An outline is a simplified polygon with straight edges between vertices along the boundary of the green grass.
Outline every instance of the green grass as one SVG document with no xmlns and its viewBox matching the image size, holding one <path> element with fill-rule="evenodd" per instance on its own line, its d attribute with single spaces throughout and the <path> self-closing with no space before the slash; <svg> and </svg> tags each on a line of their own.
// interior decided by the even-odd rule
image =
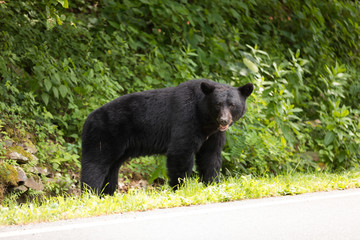
<svg viewBox="0 0 360 240">
<path fill-rule="evenodd" d="M 193 179 L 186 182 L 185 186 L 175 192 L 167 187 L 161 189 L 133 190 L 125 194 L 118 194 L 101 198 L 92 195 L 59 197 L 48 198 L 41 202 L 31 202 L 24 204 L 8 204 L 0 207 L 0 225 L 23 224 L 38 222 L 44 222 L 75 218 L 96 216 L 134 211 L 142 211 L 154 209 L 203 204 L 249 199 L 298 194 L 321 191 L 327 191 L 360 187 L 360 172 L 351 171 L 338 174 L 326 173 L 300 174 L 282 175 L 274 177 L 261 177 L 257 178 L 246 176 L 235 178 L 229 178 L 222 180 L 219 184 L 215 184 L 207 187 Z"/>
</svg>

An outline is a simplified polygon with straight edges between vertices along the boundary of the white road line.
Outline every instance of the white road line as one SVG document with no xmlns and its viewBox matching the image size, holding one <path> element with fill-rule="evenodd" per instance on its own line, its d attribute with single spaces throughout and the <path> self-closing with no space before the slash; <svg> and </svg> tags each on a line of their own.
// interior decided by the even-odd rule
<svg viewBox="0 0 360 240">
<path fill-rule="evenodd" d="M 360 196 L 360 191 L 354 191 L 346 192 L 340 191 L 342 192 L 330 193 L 321 193 L 319 197 L 316 192 L 315 195 L 310 194 L 300 195 L 289 197 L 283 197 L 267 199 L 266 198 L 246 201 L 243 201 L 242 204 L 234 206 L 223 206 L 212 208 L 207 205 L 199 206 L 201 209 L 189 208 L 181 212 L 168 212 L 165 214 L 158 213 L 154 216 L 143 216 L 139 216 L 127 218 L 122 218 L 111 220 L 106 220 L 83 223 L 69 223 L 70 225 L 46 227 L 41 227 L 34 229 L 17 230 L 5 232 L 0 232 L 0 239 L 11 237 L 19 236 L 32 235 L 51 232 L 66 231 L 70 230 L 104 226 L 108 226 L 114 224 L 125 223 L 129 223 L 137 221 L 141 221 L 154 220 L 162 218 L 169 218 L 193 215 L 207 214 L 212 213 L 230 211 L 243 209 L 260 208 L 260 207 L 275 206 L 286 204 L 306 202 L 350 197 L 353 196 Z"/>
</svg>

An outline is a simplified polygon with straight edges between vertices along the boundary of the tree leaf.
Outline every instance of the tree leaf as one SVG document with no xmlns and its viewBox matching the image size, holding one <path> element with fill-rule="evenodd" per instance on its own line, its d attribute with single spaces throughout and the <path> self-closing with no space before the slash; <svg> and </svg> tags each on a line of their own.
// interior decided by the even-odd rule
<svg viewBox="0 0 360 240">
<path fill-rule="evenodd" d="M 281 139 L 281 142 L 284 148 L 286 145 L 286 140 L 282 135 L 280 139 Z"/>
<path fill-rule="evenodd" d="M 62 6 L 64 8 L 68 8 L 69 6 L 68 0 L 57 0 Z"/>
<path fill-rule="evenodd" d="M 349 110 L 345 109 L 345 110 L 341 112 L 341 117 L 345 117 L 350 113 Z"/>
<path fill-rule="evenodd" d="M 335 134 L 334 132 L 330 131 L 328 131 L 325 136 L 324 140 L 324 144 L 327 146 L 331 144 L 334 140 L 336 135 Z"/>
<path fill-rule="evenodd" d="M 61 84 L 61 80 L 59 74 L 58 73 L 54 73 L 51 79 L 52 80 L 52 84 L 53 83 L 57 86 Z"/>
<path fill-rule="evenodd" d="M 292 112 L 301 112 L 304 110 L 300 108 L 293 108 L 292 110 L 291 108 Z"/>
<path fill-rule="evenodd" d="M 251 61 L 246 58 L 243 58 L 243 62 L 249 69 L 255 73 L 259 73 L 257 72 L 259 71 L 257 66 Z"/>
<path fill-rule="evenodd" d="M 346 152 L 345 151 L 341 151 L 338 155 L 337 158 L 340 163 L 342 163 L 346 157 Z"/>
<path fill-rule="evenodd" d="M 45 89 L 48 93 L 49 92 L 52 86 L 52 84 L 50 80 L 49 79 L 45 79 L 44 81 Z"/>
<path fill-rule="evenodd" d="M 60 93 L 63 98 L 67 95 L 68 91 L 67 87 L 65 85 L 61 85 L 59 88 Z"/>
<path fill-rule="evenodd" d="M 56 14 L 55 13 L 56 20 L 58 24 L 58 25 L 62 25 L 63 23 L 60 17 Z"/>
<path fill-rule="evenodd" d="M 55 97 L 57 100 L 59 97 L 59 92 L 57 88 L 55 87 L 52 89 Z"/>
<path fill-rule="evenodd" d="M 41 98 L 42 96 L 42 99 L 47 107 L 48 104 L 49 102 L 49 95 L 46 93 L 42 93 Z"/>
<path fill-rule="evenodd" d="M 288 125 L 284 124 L 279 124 L 281 130 L 283 134 L 283 135 L 288 143 L 289 145 L 289 146 L 293 147 L 293 143 L 295 142 L 295 139 L 292 132 L 290 127 Z"/>
</svg>

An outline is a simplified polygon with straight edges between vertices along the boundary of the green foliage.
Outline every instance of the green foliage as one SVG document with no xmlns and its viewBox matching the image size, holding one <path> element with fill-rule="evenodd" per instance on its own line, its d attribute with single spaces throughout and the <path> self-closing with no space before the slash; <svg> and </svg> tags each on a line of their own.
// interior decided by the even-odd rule
<svg viewBox="0 0 360 240">
<path fill-rule="evenodd" d="M 360 155 L 360 125 L 359 120 L 360 84 L 358 73 L 360 66 L 360 6 L 354 1 L 347 0 L 323 1 L 274 1 L 241 1 L 237 0 L 195 1 L 148 0 L 126 1 L 103 0 L 98 2 L 93 1 L 73 0 L 27 1 L 5 1 L 0 4 L 0 118 L 1 136 L 5 136 L 7 126 L 14 122 L 18 129 L 34 133 L 39 151 L 40 163 L 71 178 L 63 169 L 69 168 L 75 171 L 79 166 L 79 144 L 82 125 L 87 115 L 94 109 L 120 95 L 133 92 L 176 85 L 192 78 L 207 78 L 237 86 L 250 81 L 256 85 L 255 92 L 249 99 L 247 116 L 229 130 L 227 146 L 224 150 L 224 173 L 241 174 L 275 174 L 285 171 L 304 171 L 308 169 L 341 169 L 359 166 Z M 164 161 L 159 159 L 159 167 L 154 166 L 152 175 L 141 168 L 141 161 L 135 161 L 131 167 L 137 171 L 144 170 L 151 179 L 164 177 Z"/>
<path fill-rule="evenodd" d="M 71 177 L 69 174 L 65 173 L 66 174 L 57 174 L 57 175 L 54 179 L 54 181 L 47 182 L 47 184 L 45 186 L 45 192 L 49 193 L 54 196 L 61 195 L 65 195 L 69 193 L 70 191 L 75 189 L 76 188 L 75 184 L 77 183 L 77 180 Z"/>
<path fill-rule="evenodd" d="M 156 166 L 157 166 L 153 171 L 150 176 L 148 180 L 149 182 L 149 184 L 153 184 L 155 180 L 157 180 L 162 179 L 163 181 L 167 180 L 167 175 L 166 162 L 166 158 L 163 156 L 157 158 Z"/>
<path fill-rule="evenodd" d="M 341 99 L 345 100 L 348 93 L 346 89 L 347 81 L 351 76 L 345 73 L 345 67 L 336 63 L 334 67 L 325 67 L 325 72 L 313 77 L 323 80 L 313 87 L 309 83 L 311 79 L 311 62 L 300 57 L 300 50 L 295 53 L 289 51 L 291 58 L 287 60 L 283 58 L 280 63 L 262 51 L 251 48 L 251 53 L 246 54 L 248 61 L 256 67 L 246 65 L 248 69 L 257 69 L 244 76 L 256 84 L 258 91 L 261 95 L 255 96 L 249 107 L 254 107 L 249 110 L 244 122 L 235 125 L 233 134 L 229 136 L 228 150 L 231 154 L 225 154 L 225 158 L 229 161 L 225 167 L 229 172 L 242 173 L 263 174 L 267 172 L 278 173 L 283 171 L 306 170 L 310 168 L 319 169 L 325 166 L 331 169 L 341 169 L 359 166 L 359 111 L 348 106 L 340 106 Z"/>
<path fill-rule="evenodd" d="M 340 108 L 340 100 L 333 102 L 330 108 L 322 107 L 322 111 L 320 112 L 321 128 L 320 126 L 321 132 L 318 136 L 323 136 L 323 139 L 315 139 L 315 147 L 319 149 L 320 157 L 333 168 L 349 168 L 350 166 L 359 164 L 358 160 L 360 148 L 359 141 L 360 133 L 358 115 L 353 114 L 355 113 L 359 114 L 359 110 L 353 110 L 343 104 Z M 352 115 L 349 110 L 349 108 L 352 112 Z"/>
<path fill-rule="evenodd" d="M 246 72 L 246 68 L 239 71 L 245 72 L 245 77 L 250 81 L 256 83 L 259 94 L 252 97 L 248 100 L 248 112 L 244 120 L 236 124 L 228 136 L 228 145 L 227 150 L 230 154 L 224 154 L 227 161 L 225 164 L 225 169 L 231 169 L 227 172 L 240 173 L 264 174 L 268 172 L 274 174 L 284 171 L 293 171 L 293 169 L 306 169 L 317 166 L 313 162 L 301 159 L 300 153 L 304 151 L 302 130 L 303 125 L 299 116 L 304 111 L 301 107 L 304 103 L 308 94 L 309 88 L 301 84 L 303 72 L 308 72 L 307 61 L 301 58 L 299 52 L 293 54 L 290 50 L 291 60 L 283 60 L 279 63 L 275 60 L 270 58 L 268 54 L 262 51 L 250 47 L 251 53 L 243 53 L 248 62 L 244 65 L 252 71 Z"/>
</svg>

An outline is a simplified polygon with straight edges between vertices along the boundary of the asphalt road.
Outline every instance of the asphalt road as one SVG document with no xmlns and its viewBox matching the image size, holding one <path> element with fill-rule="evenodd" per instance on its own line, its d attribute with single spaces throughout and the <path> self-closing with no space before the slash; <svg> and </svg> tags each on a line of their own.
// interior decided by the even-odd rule
<svg viewBox="0 0 360 240">
<path fill-rule="evenodd" d="M 208 205 L 159 210 L 145 212 L 121 214 L 108 216 L 51 223 L 9 227 L 0 227 L 0 240 L 25 240 L 42 239 L 50 240 L 65 239 L 88 240 L 93 239 L 100 240 L 107 239 L 132 240 L 167 239 L 171 240 L 182 239 L 253 239 L 270 240 L 289 239 L 293 240 L 302 239 L 330 240 L 355 239 L 360 239 L 360 189 L 339 191 L 273 198 L 260 199 Z"/>
</svg>

